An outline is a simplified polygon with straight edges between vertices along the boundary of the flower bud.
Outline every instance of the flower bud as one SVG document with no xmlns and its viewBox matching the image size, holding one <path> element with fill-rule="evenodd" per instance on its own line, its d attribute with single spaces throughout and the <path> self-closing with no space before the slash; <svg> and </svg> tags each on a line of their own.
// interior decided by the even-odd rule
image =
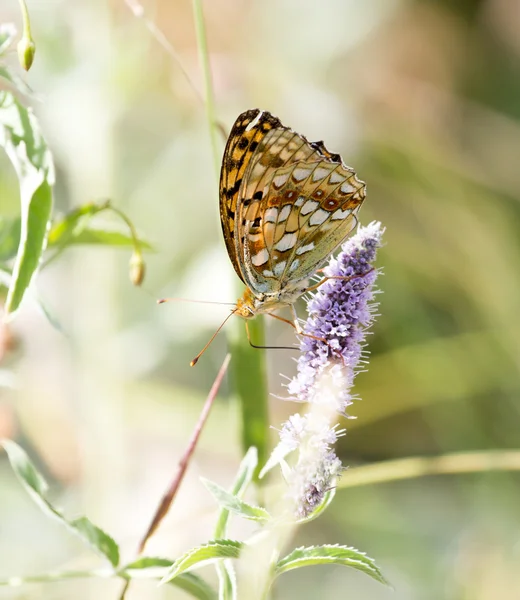
<svg viewBox="0 0 520 600">
<path fill-rule="evenodd" d="M 28 37 L 24 35 L 20 40 L 17 45 L 17 50 L 20 64 L 27 72 L 31 67 L 34 59 L 35 51 L 35 45 L 33 41 Z"/>
<path fill-rule="evenodd" d="M 145 264 L 141 253 L 135 250 L 129 262 L 129 273 L 131 282 L 135 286 L 140 286 L 144 280 L 145 272 Z"/>
</svg>

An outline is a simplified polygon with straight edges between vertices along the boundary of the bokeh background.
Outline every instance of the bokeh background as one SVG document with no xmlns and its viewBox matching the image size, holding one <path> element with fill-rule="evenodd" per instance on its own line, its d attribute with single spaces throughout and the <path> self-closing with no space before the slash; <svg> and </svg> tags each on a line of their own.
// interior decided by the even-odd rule
<svg viewBox="0 0 520 600">
<path fill-rule="evenodd" d="M 255 106 L 267 109 L 310 139 L 322 139 L 367 181 L 368 198 L 360 215 L 364 224 L 377 218 L 387 227 L 386 245 L 380 254 L 380 315 L 370 339 L 371 365 L 355 384 L 360 396 L 339 451 L 346 464 L 354 465 L 400 457 L 469 450 L 514 449 L 520 445 L 520 167 L 520 4 L 515 0 L 327 0 L 320 2 L 293 0 L 207 0 L 205 9 L 218 116 L 228 129 L 239 112 Z M 70 515 L 85 514 L 120 540 L 126 559 L 131 556 L 170 478 L 227 347 L 222 334 L 194 370 L 187 365 L 227 313 L 225 307 L 173 303 L 157 307 L 155 298 L 171 295 L 214 301 L 233 301 L 240 292 L 221 237 L 216 177 L 204 107 L 177 64 L 123 0 L 28 2 L 38 54 L 27 80 L 35 92 L 32 99 L 57 165 L 56 215 L 92 199 L 109 197 L 128 213 L 157 252 L 147 255 L 147 276 L 143 289 L 134 289 L 127 278 L 129 251 L 84 247 L 68 251 L 39 277 L 36 289 L 54 318 L 53 326 L 31 300 L 4 334 L 10 340 L 1 365 L 0 434 L 19 440 L 46 475 L 55 501 Z M 292 572 L 279 580 L 276 599 L 353 597 L 374 600 L 511 600 L 520 598 L 520 475 L 497 473 L 422 478 L 340 491 L 326 515 L 301 529 L 296 543 L 347 543 L 372 555 L 396 589 L 386 589 L 360 573 L 334 566 Z M 211 535 L 216 506 L 198 478 L 202 474 L 227 487 L 242 455 L 231 388 L 224 386 L 176 503 L 147 552 L 171 557 Z M 41 514 L 17 483 L 4 455 L 0 457 L 0 578 L 96 564 L 75 539 Z M 188 0 L 144 2 L 144 11 L 176 49 L 184 68 L 202 90 L 191 4 Z M 0 589 L 0 598 L 116 598 L 121 582 L 88 580 Z M 6 159 L 0 155 L 0 205 L 3 216 L 18 213 L 17 181 Z M 294 374 L 292 352 L 268 352 L 270 392 L 283 395 L 282 375 Z M 145 582 L 133 585 L 127 598 L 185 598 L 176 588 Z M 292 330 L 268 321 L 269 342 L 292 344 Z M 270 418 L 276 428 L 295 408 L 273 397 Z M 15 0 L 0 0 L 0 20 L 21 23 Z"/>
</svg>

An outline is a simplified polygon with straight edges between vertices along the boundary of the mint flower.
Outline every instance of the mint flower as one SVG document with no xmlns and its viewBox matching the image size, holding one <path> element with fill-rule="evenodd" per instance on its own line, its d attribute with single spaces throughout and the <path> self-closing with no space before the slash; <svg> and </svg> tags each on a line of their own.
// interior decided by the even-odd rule
<svg viewBox="0 0 520 600">
<path fill-rule="evenodd" d="M 327 342 L 302 336 L 301 345 L 302 354 L 298 361 L 298 372 L 288 385 L 289 399 L 310 404 L 306 415 L 293 415 L 282 427 L 279 443 L 265 467 L 264 472 L 280 462 L 298 517 L 307 517 L 322 501 L 325 493 L 333 487 L 342 470 L 341 463 L 335 454 L 334 447 L 338 437 L 345 433 L 337 428 L 338 415 L 346 415 L 346 408 L 353 403 L 351 388 L 362 359 L 367 331 L 374 318 L 373 287 L 379 272 L 373 266 L 384 230 L 380 223 L 374 222 L 365 227 L 360 227 L 355 235 L 343 244 L 340 254 L 324 270 L 324 277 L 344 277 L 350 279 L 330 279 L 320 286 L 308 302 L 309 317 L 303 328 L 305 333 L 323 339 Z M 295 461 L 289 467 L 284 458 L 294 450 L 298 451 Z"/>
</svg>

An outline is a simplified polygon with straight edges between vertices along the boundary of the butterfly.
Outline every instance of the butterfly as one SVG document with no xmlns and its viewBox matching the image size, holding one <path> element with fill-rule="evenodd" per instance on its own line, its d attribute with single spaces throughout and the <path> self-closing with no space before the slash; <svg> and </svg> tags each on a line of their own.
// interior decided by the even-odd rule
<svg viewBox="0 0 520 600">
<path fill-rule="evenodd" d="M 220 216 L 224 238 L 229 256 L 237 274 L 246 286 L 243 296 L 239 298 L 232 313 L 247 319 L 287 306 L 293 310 L 294 321 L 287 321 L 301 331 L 293 305 L 300 295 L 317 287 L 308 281 L 357 225 L 357 214 L 365 198 L 365 186 L 352 169 L 344 164 L 339 154 L 330 153 L 322 142 L 310 142 L 303 136 L 283 125 L 279 119 L 266 111 L 251 109 L 239 115 L 230 131 L 223 157 L 220 178 Z"/>
</svg>

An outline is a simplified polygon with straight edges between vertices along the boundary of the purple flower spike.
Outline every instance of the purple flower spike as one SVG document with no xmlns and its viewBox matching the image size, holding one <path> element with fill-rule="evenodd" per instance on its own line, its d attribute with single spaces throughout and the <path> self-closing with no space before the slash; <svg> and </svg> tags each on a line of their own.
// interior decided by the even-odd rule
<svg viewBox="0 0 520 600">
<path fill-rule="evenodd" d="M 355 235 L 344 244 L 337 258 L 332 258 L 328 267 L 324 269 L 324 276 L 333 278 L 322 284 L 308 302 L 309 317 L 304 326 L 304 332 L 327 341 L 302 336 L 301 346 L 302 354 L 298 361 L 298 374 L 288 385 L 290 399 L 309 403 L 309 411 L 304 416 L 294 415 L 284 424 L 280 433 L 280 442 L 273 452 L 263 472 L 278 464 L 282 466 L 296 515 L 301 518 L 307 517 L 321 504 L 327 491 L 334 487 L 335 481 L 341 473 L 342 466 L 333 449 L 338 437 L 345 433 L 337 428 L 338 413 L 344 415 L 347 408 L 352 402 L 351 388 L 362 357 L 367 330 L 374 319 L 373 288 L 378 272 L 373 266 L 384 230 L 380 223 L 374 222 L 365 227 L 360 227 Z M 285 456 L 298 449 L 297 457 L 290 467 L 285 461 Z"/>
<path fill-rule="evenodd" d="M 365 227 L 359 227 L 357 233 L 344 244 L 337 258 L 332 258 L 328 266 L 324 270 L 325 277 L 348 277 L 352 279 L 330 279 L 320 286 L 308 303 L 309 317 L 304 327 L 305 333 L 327 340 L 327 343 L 308 337 L 302 337 L 301 346 L 302 354 L 298 361 L 298 375 L 290 382 L 288 389 L 292 399 L 308 402 L 312 402 L 316 391 L 316 381 L 325 370 L 330 370 L 332 375 L 336 374 L 339 379 L 348 379 L 345 386 L 342 381 L 340 393 L 342 397 L 339 410 L 343 413 L 352 402 L 349 391 L 362 355 L 367 330 L 373 319 L 373 286 L 378 274 L 373 266 L 384 230 L 379 222 L 374 222 Z"/>
</svg>

